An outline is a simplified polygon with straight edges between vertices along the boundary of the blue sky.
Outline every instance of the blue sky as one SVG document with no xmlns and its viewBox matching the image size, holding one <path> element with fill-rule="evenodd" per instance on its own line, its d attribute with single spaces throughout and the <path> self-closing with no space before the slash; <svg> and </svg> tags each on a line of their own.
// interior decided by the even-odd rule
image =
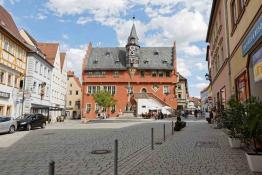
<svg viewBox="0 0 262 175">
<path fill-rule="evenodd" d="M 204 76 L 207 71 L 207 64 L 205 60 L 206 45 L 205 40 L 212 0 L 112 0 L 22 0 L 0 0 L 0 2 L 12 15 L 18 27 L 26 29 L 33 37 L 39 41 L 59 42 L 62 50 L 67 52 L 68 68 L 74 70 L 79 77 L 81 73 L 81 64 L 84 53 L 88 43 L 91 41 L 94 47 L 108 47 L 125 46 L 133 22 L 132 19 L 133 14 L 136 18 L 135 22 L 141 47 L 152 46 L 172 46 L 176 40 L 177 52 L 177 67 L 179 72 L 188 79 L 189 85 L 189 91 L 191 96 L 200 96 L 199 92 L 208 84 Z"/>
</svg>

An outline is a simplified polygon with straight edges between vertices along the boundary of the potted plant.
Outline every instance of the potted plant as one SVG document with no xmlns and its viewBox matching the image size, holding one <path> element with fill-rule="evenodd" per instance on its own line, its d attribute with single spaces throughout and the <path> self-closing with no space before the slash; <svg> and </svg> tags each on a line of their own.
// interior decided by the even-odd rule
<svg viewBox="0 0 262 175">
<path fill-rule="evenodd" d="M 221 115 L 224 127 L 225 127 L 229 130 L 228 134 L 229 136 L 228 140 L 231 147 L 232 148 L 240 148 L 241 144 L 242 132 L 243 121 L 245 116 L 245 108 L 244 104 L 243 104 L 234 98 L 231 98 L 228 102 L 227 108 L 222 112 L 221 111 L 222 115 Z"/>
<path fill-rule="evenodd" d="M 252 97 L 246 102 L 246 121 L 244 125 L 245 132 L 244 133 L 244 139 L 248 146 L 248 150 L 249 150 L 246 154 L 247 160 L 251 171 L 256 172 L 262 172 L 262 152 L 261 148 L 262 134 L 262 100 L 261 102 L 258 98 Z"/>
</svg>

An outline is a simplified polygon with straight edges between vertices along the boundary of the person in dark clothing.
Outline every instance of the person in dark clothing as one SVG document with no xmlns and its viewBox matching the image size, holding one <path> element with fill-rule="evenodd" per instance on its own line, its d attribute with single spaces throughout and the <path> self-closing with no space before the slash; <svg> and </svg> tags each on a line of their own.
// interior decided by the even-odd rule
<svg viewBox="0 0 262 175">
<path fill-rule="evenodd" d="M 210 122 L 208 123 L 212 123 L 213 115 L 213 111 L 211 109 L 210 113 L 209 118 L 210 116 Z"/>
<path fill-rule="evenodd" d="M 195 109 L 194 114 L 195 118 L 197 118 L 198 111 Z"/>
</svg>

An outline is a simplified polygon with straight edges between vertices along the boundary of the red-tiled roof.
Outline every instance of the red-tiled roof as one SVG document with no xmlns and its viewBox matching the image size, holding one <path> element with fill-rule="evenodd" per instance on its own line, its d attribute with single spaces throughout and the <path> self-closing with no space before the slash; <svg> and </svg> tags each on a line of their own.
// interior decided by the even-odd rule
<svg viewBox="0 0 262 175">
<path fill-rule="evenodd" d="M 0 27 L 7 31 L 9 33 L 15 38 L 21 42 L 21 43 L 25 44 L 25 41 L 20 34 L 16 25 L 12 17 L 6 9 L 4 9 L 4 7 L 0 5 Z"/>
<path fill-rule="evenodd" d="M 63 68 L 66 54 L 65 52 L 61 52 L 60 55 L 60 61 L 61 71 Z"/>
<path fill-rule="evenodd" d="M 54 64 L 55 58 L 58 50 L 59 44 L 60 43 L 37 43 L 38 48 L 46 55 L 46 58 L 50 64 L 51 63 L 53 66 Z"/>
</svg>

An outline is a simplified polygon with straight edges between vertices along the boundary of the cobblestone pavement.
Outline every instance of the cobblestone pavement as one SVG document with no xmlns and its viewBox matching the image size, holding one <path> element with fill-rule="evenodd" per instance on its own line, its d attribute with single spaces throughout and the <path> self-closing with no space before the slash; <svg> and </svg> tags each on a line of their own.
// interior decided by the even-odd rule
<svg viewBox="0 0 262 175">
<path fill-rule="evenodd" d="M 48 174 L 48 164 L 50 160 L 54 160 L 56 165 L 56 174 L 73 175 L 112 174 L 113 168 L 113 144 L 115 139 L 119 139 L 119 174 L 223 174 L 243 174 L 247 175 L 252 174 L 249 170 L 247 164 L 243 151 L 230 149 L 225 134 L 219 130 L 211 129 L 208 124 L 192 120 L 182 132 L 175 132 L 174 136 L 171 136 L 171 121 L 166 121 L 166 141 L 161 145 L 155 145 L 155 150 L 151 151 L 150 144 L 151 127 L 154 127 L 155 141 L 162 141 L 163 135 L 163 127 L 164 121 L 137 122 L 136 124 L 124 125 L 126 127 L 121 127 L 122 123 L 110 124 L 116 127 L 104 127 L 107 129 L 89 129 L 82 124 L 72 123 L 63 128 L 58 124 L 44 129 L 38 129 L 29 132 L 16 142 L 8 147 L 0 148 L 0 175 L 44 175 Z M 112 153 L 101 155 L 96 155 L 89 153 L 96 149 L 110 149 Z"/>
</svg>

